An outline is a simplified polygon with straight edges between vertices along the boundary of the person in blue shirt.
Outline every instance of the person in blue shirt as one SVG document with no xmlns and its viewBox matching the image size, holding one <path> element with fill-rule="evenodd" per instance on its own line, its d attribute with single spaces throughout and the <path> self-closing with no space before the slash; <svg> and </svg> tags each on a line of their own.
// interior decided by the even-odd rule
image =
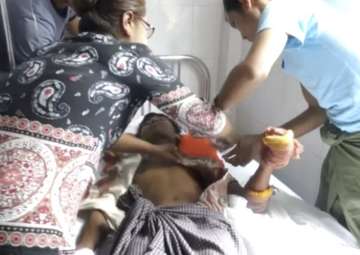
<svg viewBox="0 0 360 255">
<path fill-rule="evenodd" d="M 308 103 L 308 108 L 301 114 L 282 126 L 287 129 L 292 129 L 297 137 L 304 135 L 322 125 L 321 133 L 323 140 L 331 146 L 323 165 L 317 205 L 334 216 L 360 240 L 360 45 L 360 36 L 356 34 L 359 19 L 354 11 L 359 9 L 360 5 L 359 1 L 318 0 L 223 0 L 226 16 L 226 21 L 234 28 L 240 31 L 243 38 L 252 42 L 252 46 L 244 60 L 231 71 L 223 87 L 215 99 L 215 105 L 220 109 L 226 110 L 243 100 L 246 96 L 268 77 L 275 62 L 281 56 L 283 70 L 300 81 L 305 99 Z M 248 147 L 249 157 L 256 154 L 256 145 L 261 142 L 260 136 L 255 135 L 246 143 L 239 144 L 234 150 L 243 150 Z M 234 164 L 242 163 L 244 158 L 235 157 L 231 159 Z"/>
<path fill-rule="evenodd" d="M 29 1 L 17 0 L 9 0 L 6 2 L 7 6 L 10 26 L 13 39 L 13 45 L 16 64 L 20 64 L 29 59 L 34 51 L 53 43 L 62 39 L 66 30 L 73 35 L 78 33 L 79 19 L 71 7 L 72 0 L 33 0 Z"/>
</svg>

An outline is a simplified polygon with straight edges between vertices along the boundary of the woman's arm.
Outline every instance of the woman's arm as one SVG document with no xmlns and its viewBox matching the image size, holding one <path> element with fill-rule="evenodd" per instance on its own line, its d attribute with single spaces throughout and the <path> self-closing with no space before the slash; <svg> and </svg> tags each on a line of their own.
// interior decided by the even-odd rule
<svg viewBox="0 0 360 255">
<path fill-rule="evenodd" d="M 77 243 L 77 250 L 84 249 L 82 248 L 87 248 L 93 250 L 95 250 L 96 246 L 103 240 L 104 240 L 107 234 L 109 233 L 110 229 L 106 221 L 106 219 L 104 215 L 101 211 L 97 210 L 93 210 L 91 211 L 90 211 L 81 232 Z"/>
<path fill-rule="evenodd" d="M 189 129 L 190 133 L 200 134 L 202 136 L 220 139 L 221 140 L 228 144 L 233 144 L 238 141 L 239 137 L 224 112 L 215 108 L 212 104 L 201 99 L 194 95 L 189 88 L 183 86 L 179 87 L 175 87 L 173 91 L 169 91 L 163 95 L 153 97 L 151 102 L 173 119 L 181 126 L 185 126 Z M 179 95 L 176 97 L 172 96 L 174 95 Z"/>
<path fill-rule="evenodd" d="M 201 99 L 194 94 L 188 87 L 184 86 L 178 78 L 173 74 L 171 69 L 161 60 L 153 56 L 149 55 L 138 59 L 137 72 L 137 77 L 138 87 L 143 88 L 144 92 L 152 103 L 165 113 L 182 127 L 187 127 L 191 133 L 199 134 L 206 137 L 219 138 L 230 144 L 232 144 L 237 141 L 238 137 L 232 127 L 224 112 L 215 108 L 212 104 Z M 142 67 L 142 63 L 147 64 L 147 69 Z M 154 70 L 151 74 L 149 70 Z"/>
<path fill-rule="evenodd" d="M 171 144 L 159 145 L 153 144 L 138 138 L 131 134 L 123 133 L 118 141 L 113 144 L 110 149 L 111 153 L 115 157 L 114 161 L 118 161 L 115 159 L 119 158 L 122 153 L 134 153 L 156 157 L 160 159 L 167 160 L 174 162 L 177 162 L 179 159 L 178 154 L 178 150 L 176 146 Z M 107 155 L 110 156 L 112 155 Z"/>
<path fill-rule="evenodd" d="M 151 153 L 155 146 L 155 145 L 152 144 L 148 142 L 138 138 L 135 136 L 131 134 L 123 133 L 120 138 L 112 145 L 110 150 L 114 153 L 119 154 L 119 155 L 123 153 L 135 153 L 144 154 Z"/>
</svg>

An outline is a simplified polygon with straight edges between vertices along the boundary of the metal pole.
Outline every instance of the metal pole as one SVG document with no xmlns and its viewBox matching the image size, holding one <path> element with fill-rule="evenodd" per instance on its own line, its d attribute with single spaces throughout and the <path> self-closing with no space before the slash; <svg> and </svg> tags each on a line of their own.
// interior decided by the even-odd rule
<svg viewBox="0 0 360 255">
<path fill-rule="evenodd" d="M 6 41 L 6 46 L 9 62 L 10 71 L 13 71 L 15 68 L 15 60 L 13 48 L 11 32 L 10 24 L 8 14 L 6 0 L 0 0 L 0 6 L 1 16 L 4 28 L 4 32 Z"/>
</svg>

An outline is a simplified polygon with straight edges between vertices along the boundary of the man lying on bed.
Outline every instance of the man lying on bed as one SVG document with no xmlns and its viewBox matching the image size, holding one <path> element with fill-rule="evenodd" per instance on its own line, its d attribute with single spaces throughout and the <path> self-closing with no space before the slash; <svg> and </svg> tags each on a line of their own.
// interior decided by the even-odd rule
<svg viewBox="0 0 360 255">
<path fill-rule="evenodd" d="M 119 198 L 118 206 L 126 212 L 126 216 L 119 228 L 113 254 L 144 254 L 149 251 L 160 251 L 166 254 L 208 254 L 239 254 L 241 247 L 239 239 L 234 230 L 221 213 L 223 207 L 226 203 L 226 194 L 231 193 L 245 196 L 256 211 L 264 210 L 266 203 L 270 199 L 272 191 L 269 187 L 269 179 L 273 170 L 285 166 L 296 153 L 293 145 L 286 151 L 281 152 L 266 150 L 264 151 L 259 169 L 243 189 L 228 175 L 220 168 L 207 168 L 204 163 L 199 167 L 186 167 L 171 161 L 160 160 L 156 158 L 144 157 L 136 171 L 133 183 L 126 194 Z M 158 114 L 148 114 L 139 127 L 138 137 L 153 144 L 178 144 L 180 136 L 178 127 L 168 118 L 164 115 Z M 91 235 L 91 226 L 87 232 L 87 235 Z M 272 132 L 283 132 L 283 130 L 273 130 Z"/>
</svg>

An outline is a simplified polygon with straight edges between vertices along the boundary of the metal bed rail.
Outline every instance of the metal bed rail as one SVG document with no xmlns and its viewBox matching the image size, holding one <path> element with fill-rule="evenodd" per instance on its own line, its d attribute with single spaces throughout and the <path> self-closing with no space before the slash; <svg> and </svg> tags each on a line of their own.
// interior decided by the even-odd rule
<svg viewBox="0 0 360 255">
<path fill-rule="evenodd" d="M 210 94 L 211 78 L 209 70 L 204 62 L 200 58 L 190 55 L 160 55 L 159 58 L 170 64 L 173 69 L 177 74 L 179 78 L 181 78 L 182 68 L 182 64 L 189 64 L 195 72 L 199 80 L 200 84 L 200 92 L 199 96 L 210 102 Z"/>
<path fill-rule="evenodd" d="M 5 41 L 5 45 L 8 61 L 8 68 L 11 69 L 6 71 L 11 71 L 15 69 L 15 60 L 13 46 L 11 31 L 7 7 L 7 0 L 0 0 L 0 9 L 2 28 L 4 32 L 4 38 L 0 39 Z M 2 69 L 5 67 L 1 67 L 0 69 Z"/>
</svg>

